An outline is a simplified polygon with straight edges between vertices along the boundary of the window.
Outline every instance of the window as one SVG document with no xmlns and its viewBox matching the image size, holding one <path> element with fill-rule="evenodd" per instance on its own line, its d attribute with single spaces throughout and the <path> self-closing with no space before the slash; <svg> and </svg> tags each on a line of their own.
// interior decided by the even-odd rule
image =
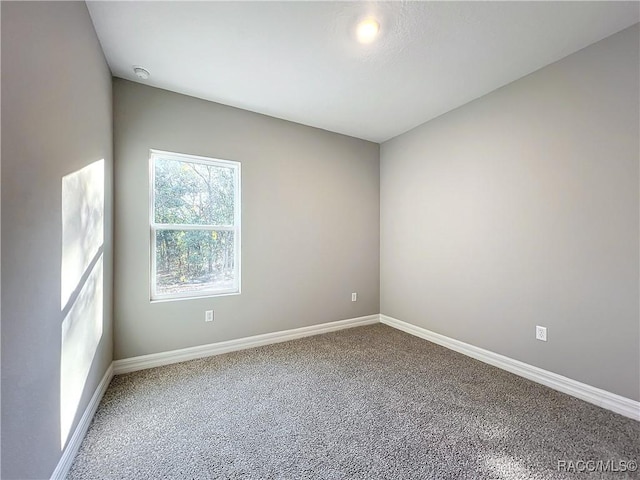
<svg viewBox="0 0 640 480">
<path fill-rule="evenodd" d="M 151 296 L 151 300 L 158 300 L 240 293 L 240 163 L 236 162 L 151 150 L 150 162 Z"/>
</svg>

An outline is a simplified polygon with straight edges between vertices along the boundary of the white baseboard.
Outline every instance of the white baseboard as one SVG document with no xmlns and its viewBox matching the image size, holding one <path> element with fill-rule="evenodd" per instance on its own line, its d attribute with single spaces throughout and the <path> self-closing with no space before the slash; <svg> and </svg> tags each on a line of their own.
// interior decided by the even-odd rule
<svg viewBox="0 0 640 480">
<path fill-rule="evenodd" d="M 379 323 L 379 314 L 372 315 L 288 330 L 198 346 L 118 360 L 113 362 L 114 374 L 117 375 L 150 368 L 191 360 L 271 344 L 283 342 L 309 336 L 321 334 L 354 327 Z"/>
<path fill-rule="evenodd" d="M 63 452 L 61 457 L 51 477 L 52 480 L 62 480 L 66 477 L 71 467 L 98 407 L 101 400 L 114 374 L 112 363 L 108 368 L 95 391 Z"/>
<path fill-rule="evenodd" d="M 640 402 L 594 387 L 502 355 L 468 344 L 388 316 L 380 314 L 380 322 L 413 335 L 424 339 L 523 377 L 551 388 L 578 398 L 606 409 L 636 420 L 640 421 Z"/>
</svg>

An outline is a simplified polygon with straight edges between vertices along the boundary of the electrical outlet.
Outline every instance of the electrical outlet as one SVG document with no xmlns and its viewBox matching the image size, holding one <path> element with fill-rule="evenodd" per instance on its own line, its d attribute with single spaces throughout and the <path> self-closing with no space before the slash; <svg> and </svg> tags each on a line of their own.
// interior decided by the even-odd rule
<svg viewBox="0 0 640 480">
<path fill-rule="evenodd" d="M 545 327 L 540 326 L 536 326 L 536 339 L 542 341 L 547 341 L 547 328 Z"/>
<path fill-rule="evenodd" d="M 205 312 L 205 322 L 213 322 L 214 318 L 214 311 L 212 310 L 208 310 L 206 311 Z"/>
<path fill-rule="evenodd" d="M 354 302 L 358 301 L 357 300 L 357 293 L 355 292 L 353 293 L 352 294 L 351 301 Z"/>
</svg>

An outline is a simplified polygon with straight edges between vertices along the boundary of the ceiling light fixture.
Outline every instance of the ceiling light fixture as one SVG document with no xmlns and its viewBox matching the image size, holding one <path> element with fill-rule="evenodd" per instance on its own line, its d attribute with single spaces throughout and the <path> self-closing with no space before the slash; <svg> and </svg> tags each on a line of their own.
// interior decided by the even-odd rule
<svg viewBox="0 0 640 480">
<path fill-rule="evenodd" d="M 373 42 L 377 36 L 379 32 L 380 28 L 380 24 L 373 18 L 367 18 L 359 23 L 357 26 L 356 31 L 357 38 L 360 43 L 367 44 Z"/>
<path fill-rule="evenodd" d="M 143 68 L 138 66 L 134 66 L 133 69 L 135 75 L 141 79 L 145 80 L 149 78 L 150 74 L 147 70 Z"/>
</svg>

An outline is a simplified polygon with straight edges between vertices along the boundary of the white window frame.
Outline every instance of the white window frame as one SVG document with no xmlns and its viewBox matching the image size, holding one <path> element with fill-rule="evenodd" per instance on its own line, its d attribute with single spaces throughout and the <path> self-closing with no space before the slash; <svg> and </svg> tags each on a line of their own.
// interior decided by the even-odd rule
<svg viewBox="0 0 640 480">
<path fill-rule="evenodd" d="M 150 183 L 149 187 L 150 260 L 150 302 L 173 300 L 177 300 L 240 294 L 241 290 L 241 163 L 237 161 L 219 159 L 193 155 L 151 149 L 149 160 Z M 155 163 L 156 159 L 164 159 L 192 163 L 209 165 L 234 169 L 236 181 L 234 187 L 234 225 L 168 224 L 155 223 Z M 157 278 L 156 257 L 156 234 L 157 230 L 193 230 L 234 231 L 234 275 L 235 283 L 233 288 L 227 289 L 204 290 L 188 293 L 158 294 L 156 282 Z"/>
</svg>

